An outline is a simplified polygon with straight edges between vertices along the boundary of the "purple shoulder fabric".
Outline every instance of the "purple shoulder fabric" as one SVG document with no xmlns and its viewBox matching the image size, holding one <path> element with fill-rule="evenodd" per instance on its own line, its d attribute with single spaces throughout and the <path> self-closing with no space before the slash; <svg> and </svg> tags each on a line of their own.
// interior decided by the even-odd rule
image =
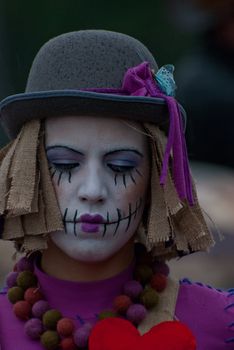
<svg viewBox="0 0 234 350">
<path fill-rule="evenodd" d="M 223 350 L 234 349 L 234 298 L 233 291 L 231 290 L 227 292 L 215 289 L 209 286 L 204 285 L 201 283 L 193 283 L 186 279 L 181 282 L 175 313 L 177 319 L 183 322 L 191 329 L 197 340 L 197 350 Z"/>
</svg>

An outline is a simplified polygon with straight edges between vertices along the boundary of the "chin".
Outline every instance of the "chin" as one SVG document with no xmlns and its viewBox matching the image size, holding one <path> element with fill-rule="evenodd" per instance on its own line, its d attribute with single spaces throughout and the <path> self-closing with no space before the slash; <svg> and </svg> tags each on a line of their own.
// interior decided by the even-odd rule
<svg viewBox="0 0 234 350">
<path fill-rule="evenodd" d="M 71 237 L 68 240 L 68 236 L 61 232 L 51 235 L 51 239 L 60 250 L 68 256 L 73 259 L 79 261 L 87 263 L 95 263 L 104 261 L 108 259 L 117 253 L 128 241 L 128 240 L 115 241 L 105 240 L 84 239 L 84 240 Z"/>
</svg>

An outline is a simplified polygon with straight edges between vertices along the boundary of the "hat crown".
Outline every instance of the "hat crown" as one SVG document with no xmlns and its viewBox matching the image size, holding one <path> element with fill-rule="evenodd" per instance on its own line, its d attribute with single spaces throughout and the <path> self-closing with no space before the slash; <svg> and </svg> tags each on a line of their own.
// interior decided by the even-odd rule
<svg viewBox="0 0 234 350">
<path fill-rule="evenodd" d="M 72 89 L 73 90 L 89 88 L 121 88 L 123 77 L 128 68 L 135 66 L 144 61 L 148 61 L 152 69 L 157 70 L 157 64 L 148 49 L 138 40 L 124 34 L 102 30 L 83 30 L 60 35 L 50 40 L 40 49 L 33 62 L 29 75 L 26 88 L 26 92 Z"/>
</svg>

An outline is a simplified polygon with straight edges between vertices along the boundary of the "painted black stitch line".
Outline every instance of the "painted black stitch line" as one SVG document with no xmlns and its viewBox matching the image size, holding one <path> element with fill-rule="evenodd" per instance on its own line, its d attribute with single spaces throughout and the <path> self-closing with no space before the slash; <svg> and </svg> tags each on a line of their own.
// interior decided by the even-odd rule
<svg viewBox="0 0 234 350">
<path fill-rule="evenodd" d="M 139 201 L 139 203 L 136 209 L 135 215 L 134 216 L 134 220 L 136 217 L 136 215 L 141 206 L 143 202 L 142 198 L 140 198 Z"/>
<path fill-rule="evenodd" d="M 117 211 L 118 219 L 114 234 L 115 237 L 116 234 L 121 220 L 121 212 L 119 208 L 117 208 Z"/>
<path fill-rule="evenodd" d="M 65 228 L 65 233 L 67 233 L 66 226 L 66 219 L 68 208 L 66 208 L 64 213 L 63 217 L 62 221 L 63 219 L 63 223 Z"/>
<path fill-rule="evenodd" d="M 107 226 L 109 223 L 109 213 L 107 210 L 107 215 L 106 222 L 104 224 L 104 229 L 102 237 L 103 236 L 104 237 L 106 233 Z"/>
<path fill-rule="evenodd" d="M 139 209 L 142 204 L 142 200 L 140 197 L 139 202 L 139 204 L 136 203 L 135 209 L 133 213 L 132 211 L 132 217 L 134 214 L 134 220 L 135 218 L 137 213 L 136 213 Z M 109 225 L 116 224 L 118 223 L 118 220 L 110 222 L 109 221 Z M 126 217 L 121 217 L 121 221 L 125 220 L 129 218 L 129 216 L 124 216 Z M 119 210 L 120 212 L 120 209 L 116 209 Z"/>
<path fill-rule="evenodd" d="M 128 219 L 127 226 L 125 230 L 125 232 L 127 232 L 130 225 L 131 220 L 132 216 L 131 209 L 132 211 L 131 207 L 131 203 L 129 203 L 129 210 Z"/>
<path fill-rule="evenodd" d="M 107 212 L 107 218 L 105 223 L 104 224 L 104 229 L 103 236 L 105 235 L 106 231 L 105 226 L 110 225 L 117 224 L 116 227 L 115 231 L 113 235 L 115 236 L 116 233 L 119 226 L 120 222 L 127 219 L 128 221 L 129 219 L 129 215 L 125 217 L 121 217 L 121 212 L 119 208 L 116 208 L 118 217 L 117 221 L 110 222 L 109 216 L 109 212 Z M 137 212 L 138 211 L 142 204 L 142 198 L 139 199 L 139 203 L 138 205 L 136 201 L 136 206 L 134 212 L 131 213 L 131 218 L 133 215 L 135 220 Z M 67 224 L 67 222 L 71 223 L 74 223 L 75 226 L 77 222 L 73 221 L 66 221 Z M 67 209 L 66 210 L 64 216 L 65 217 Z M 128 205 L 131 206 L 131 204 Z M 75 217 L 74 218 L 75 220 Z"/>
<path fill-rule="evenodd" d="M 136 201 L 136 206 L 134 212 L 134 220 L 136 218 L 137 212 L 139 209 L 142 203 L 142 198 L 140 198 L 139 201 L 139 206 Z"/>
<path fill-rule="evenodd" d="M 60 184 L 61 179 L 63 172 L 64 171 L 60 171 L 60 172 L 57 183 L 58 187 Z"/>
<path fill-rule="evenodd" d="M 135 170 L 139 176 L 143 177 L 142 173 L 136 168 L 135 169 Z"/>
<path fill-rule="evenodd" d="M 76 229 L 76 220 L 78 211 L 76 209 L 73 220 L 74 224 L 74 235 L 77 236 Z"/>
<path fill-rule="evenodd" d="M 136 217 L 136 215 L 138 211 L 142 204 L 142 200 L 140 197 L 139 202 L 139 203 L 138 205 L 136 201 L 136 206 L 134 212 L 131 213 L 131 218 L 129 218 L 129 215 L 125 217 L 121 217 L 121 214 L 120 209 L 117 208 L 118 217 L 118 221 L 116 222 L 111 222 L 110 224 L 118 223 L 117 224 L 117 226 L 115 230 L 114 235 L 114 237 L 116 233 L 119 226 L 120 222 L 127 219 L 129 221 L 130 219 L 130 222 L 132 217 L 134 214 L 134 220 Z M 127 225 L 127 228 L 125 232 L 126 232 L 129 227 Z M 132 209 L 133 208 L 128 209 L 131 211 Z M 132 205 L 130 204 L 129 204 L 130 206 Z M 129 224 L 130 226 L 130 223 Z"/>
</svg>

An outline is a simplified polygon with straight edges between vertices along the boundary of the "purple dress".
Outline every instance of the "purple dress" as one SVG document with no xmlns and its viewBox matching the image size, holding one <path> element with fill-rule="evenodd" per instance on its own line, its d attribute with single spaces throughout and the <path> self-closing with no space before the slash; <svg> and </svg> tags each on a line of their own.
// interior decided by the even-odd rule
<svg viewBox="0 0 234 350">
<path fill-rule="evenodd" d="M 230 292 L 223 292 L 200 284 L 194 283 L 185 280 L 181 282 L 175 312 L 175 317 L 188 326 L 196 337 L 197 343 L 197 350 L 229 350 L 234 349 L 234 293 Z M 77 324 L 77 326 L 85 321 L 95 323 L 97 315 L 100 311 L 111 308 L 114 297 L 121 294 L 122 285 L 133 277 L 132 275 L 133 265 L 116 276 L 105 280 L 93 282 L 73 282 L 60 280 L 47 275 L 37 268 L 35 272 L 37 276 L 42 290 L 51 307 L 56 308 L 65 316 L 74 319 Z M 20 321 L 13 313 L 12 304 L 7 300 L 6 291 L 3 290 L 0 295 L 0 350 L 44 350 L 41 344 L 37 341 L 30 340 L 24 333 L 24 322 Z"/>
</svg>

